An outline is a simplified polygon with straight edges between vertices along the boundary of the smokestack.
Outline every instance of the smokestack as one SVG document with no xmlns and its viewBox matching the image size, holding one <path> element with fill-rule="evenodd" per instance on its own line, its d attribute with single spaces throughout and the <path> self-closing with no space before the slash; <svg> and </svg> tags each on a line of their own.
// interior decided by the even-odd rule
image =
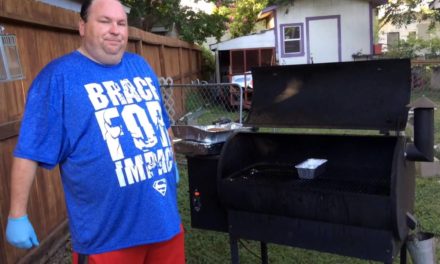
<svg viewBox="0 0 440 264">
<path fill-rule="evenodd" d="M 409 105 L 414 111 L 414 142 L 407 145 L 406 158 L 407 160 L 416 161 L 433 161 L 434 155 L 434 112 L 436 105 L 430 100 L 424 96 Z"/>
</svg>

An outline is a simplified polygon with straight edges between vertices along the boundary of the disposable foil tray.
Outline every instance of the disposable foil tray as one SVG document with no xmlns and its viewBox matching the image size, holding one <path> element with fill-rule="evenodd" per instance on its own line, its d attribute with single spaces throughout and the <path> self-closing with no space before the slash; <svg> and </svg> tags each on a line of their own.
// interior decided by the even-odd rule
<svg viewBox="0 0 440 264">
<path fill-rule="evenodd" d="M 224 143 L 223 142 L 217 143 L 207 143 L 184 140 L 179 139 L 179 140 L 174 142 L 173 146 L 176 153 L 178 153 L 183 154 L 187 156 L 210 155 L 214 155 L 219 154 Z"/>
<path fill-rule="evenodd" d="M 200 126 L 178 125 L 172 126 L 172 130 L 175 137 L 185 140 L 189 140 L 198 142 L 209 143 L 216 143 L 225 142 L 228 137 L 234 132 L 238 130 L 248 130 L 251 128 L 244 127 L 239 123 L 229 123 L 225 124 L 213 125 Z"/>
<path fill-rule="evenodd" d="M 300 179 L 313 179 L 317 177 L 325 171 L 326 164 L 327 160 L 325 159 L 318 159 L 310 158 L 295 166 L 296 170 L 297 168 L 298 175 Z"/>
</svg>

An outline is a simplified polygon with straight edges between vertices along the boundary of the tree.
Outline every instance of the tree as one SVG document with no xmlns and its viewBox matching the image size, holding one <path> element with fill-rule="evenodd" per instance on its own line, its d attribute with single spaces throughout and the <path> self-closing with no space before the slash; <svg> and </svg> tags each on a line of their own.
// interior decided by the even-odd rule
<svg viewBox="0 0 440 264">
<path fill-rule="evenodd" d="M 228 28 L 232 37 L 238 37 L 250 34 L 254 29 L 257 22 L 258 15 L 262 10 L 268 6 L 275 5 L 281 6 L 286 5 L 290 5 L 294 3 L 294 0 L 209 0 L 216 4 L 220 14 L 229 18 Z"/>
<path fill-rule="evenodd" d="M 187 7 L 180 7 L 180 0 L 167 0 L 163 1 L 159 0 L 122 0 L 123 3 L 131 7 L 131 10 L 128 18 L 130 25 L 150 32 L 155 25 L 160 25 L 170 29 L 173 25 L 178 29 L 181 38 L 186 41 L 199 44 L 203 43 L 206 38 L 212 36 L 220 39 L 226 29 L 227 18 L 218 13 L 208 14 L 200 11 L 196 12 Z"/>
<path fill-rule="evenodd" d="M 179 13 L 180 9 L 175 7 L 180 7 L 180 0 L 168 0 L 164 1 L 152 0 L 122 0 L 123 3 L 131 7 L 131 10 L 128 17 L 130 25 L 141 29 L 150 32 L 153 26 L 159 24 L 165 27 L 169 27 L 172 26 L 174 21 L 170 18 L 176 17 Z"/>
<path fill-rule="evenodd" d="M 257 21 L 258 15 L 267 5 L 267 0 L 241 0 L 237 1 L 235 9 L 232 14 L 232 20 L 229 29 L 232 36 L 235 37 L 246 35 L 252 32 Z"/>
<path fill-rule="evenodd" d="M 200 44 L 204 42 L 207 37 L 215 37 L 218 42 L 226 30 L 226 26 L 227 18 L 217 12 L 212 13 L 214 14 L 209 14 L 202 12 L 195 12 L 189 8 L 184 7 L 176 18 L 176 25 L 178 29 L 183 40 Z"/>
<path fill-rule="evenodd" d="M 433 28 L 436 23 L 440 21 L 440 15 L 439 10 L 430 9 L 430 4 L 435 0 L 389 0 L 388 3 L 381 7 L 382 11 L 384 12 L 382 17 L 379 20 L 379 28 L 383 27 L 386 23 L 391 23 L 395 25 L 404 25 L 409 24 L 413 22 L 427 20 L 431 20 L 431 28 Z"/>
</svg>

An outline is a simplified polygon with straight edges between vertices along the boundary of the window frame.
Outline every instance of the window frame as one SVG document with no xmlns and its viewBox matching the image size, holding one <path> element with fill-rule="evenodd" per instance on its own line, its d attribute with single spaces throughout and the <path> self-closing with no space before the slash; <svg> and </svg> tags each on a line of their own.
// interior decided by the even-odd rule
<svg viewBox="0 0 440 264">
<path fill-rule="evenodd" d="M 280 27 L 281 53 L 281 57 L 285 58 L 286 57 L 298 57 L 303 56 L 305 55 L 304 46 L 304 24 L 302 23 L 290 23 L 288 24 L 281 24 Z M 286 40 L 285 37 L 285 30 L 286 28 L 290 28 L 292 27 L 298 27 L 300 31 L 299 45 L 299 49 L 300 48 L 298 52 L 287 52 L 285 51 L 286 45 L 286 41 L 293 41 L 291 40 Z M 293 40 L 297 42 L 297 39 Z"/>
</svg>

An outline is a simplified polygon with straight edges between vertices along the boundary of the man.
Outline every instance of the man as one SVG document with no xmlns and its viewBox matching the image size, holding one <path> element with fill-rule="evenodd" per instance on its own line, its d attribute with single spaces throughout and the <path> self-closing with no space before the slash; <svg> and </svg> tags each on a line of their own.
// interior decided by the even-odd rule
<svg viewBox="0 0 440 264">
<path fill-rule="evenodd" d="M 26 212 L 30 189 L 38 166 L 51 169 L 59 163 L 68 212 L 72 241 L 74 264 L 87 258 L 90 263 L 184 263 L 184 239 L 177 206 L 176 178 L 177 174 L 169 132 L 170 123 L 162 102 L 158 80 L 151 68 L 140 56 L 125 52 L 128 39 L 127 17 L 119 0 L 85 0 L 82 6 L 79 32 L 83 42 L 79 49 L 49 63 L 35 79 L 29 91 L 19 139 L 14 154 L 11 189 L 11 204 L 6 233 L 8 242 L 23 249 L 38 245 L 38 240 Z"/>
</svg>

